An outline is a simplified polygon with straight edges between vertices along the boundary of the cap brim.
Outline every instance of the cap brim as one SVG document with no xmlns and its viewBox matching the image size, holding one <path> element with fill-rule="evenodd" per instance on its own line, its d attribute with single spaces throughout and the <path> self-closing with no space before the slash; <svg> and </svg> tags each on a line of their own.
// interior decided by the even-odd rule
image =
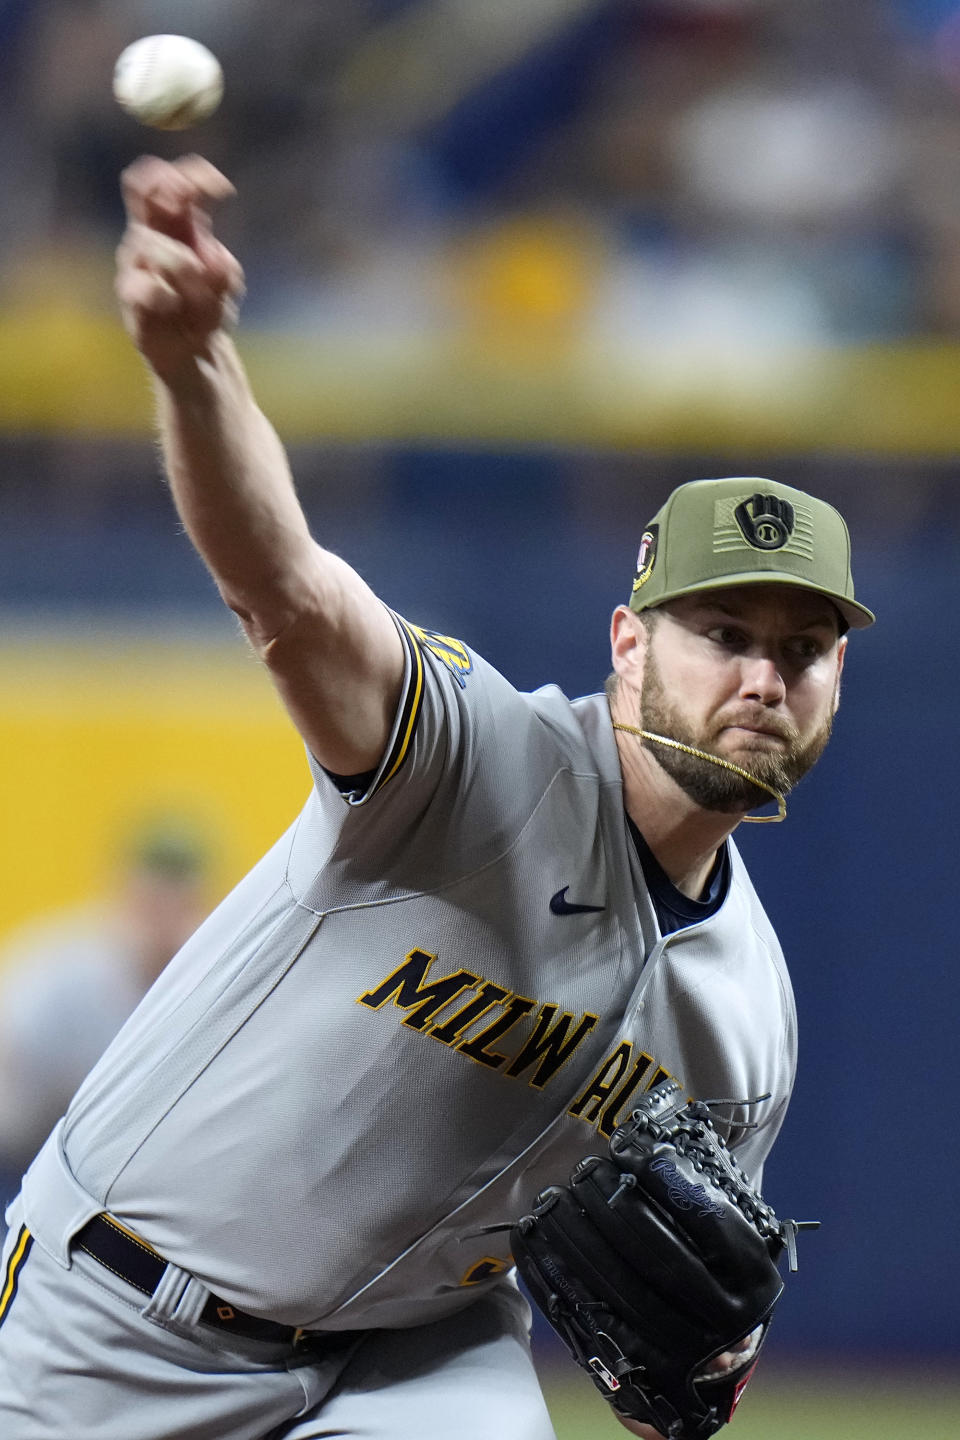
<svg viewBox="0 0 960 1440">
<path fill-rule="evenodd" d="M 831 600 L 852 628 L 863 629 L 875 623 L 876 616 L 868 608 L 825 587 L 812 584 L 789 572 L 760 571 L 750 571 L 727 575 L 684 586 L 658 596 L 655 605 L 641 608 L 655 608 L 670 601 L 694 593 L 760 584 L 784 584 L 823 596 Z"/>
</svg>

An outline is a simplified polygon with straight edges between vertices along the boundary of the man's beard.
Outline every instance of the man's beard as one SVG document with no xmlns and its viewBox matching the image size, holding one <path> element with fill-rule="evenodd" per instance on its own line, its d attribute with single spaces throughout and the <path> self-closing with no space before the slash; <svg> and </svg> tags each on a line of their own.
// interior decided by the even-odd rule
<svg viewBox="0 0 960 1440">
<path fill-rule="evenodd" d="M 714 737 L 694 731 L 669 700 L 650 647 L 648 645 L 641 696 L 641 728 L 734 763 L 780 794 L 786 795 L 818 760 L 830 738 L 833 717 L 831 713 L 812 737 L 803 743 L 796 727 L 782 717 L 768 715 L 761 707 L 744 707 L 725 723 L 758 726 L 776 733 L 785 742 L 775 749 L 752 749 L 745 759 L 741 753 L 734 762 L 717 750 Z M 725 767 L 669 747 L 647 742 L 651 754 L 665 771 L 699 807 L 713 811 L 743 813 L 770 802 L 769 792 Z"/>
</svg>

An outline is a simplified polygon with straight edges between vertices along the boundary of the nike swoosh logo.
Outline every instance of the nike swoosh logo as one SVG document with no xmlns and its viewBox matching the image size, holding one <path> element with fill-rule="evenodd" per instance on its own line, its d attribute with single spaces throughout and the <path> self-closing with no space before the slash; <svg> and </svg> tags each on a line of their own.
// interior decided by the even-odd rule
<svg viewBox="0 0 960 1440">
<path fill-rule="evenodd" d="M 566 896 L 569 886 L 565 886 L 551 897 L 549 908 L 552 913 L 559 916 L 572 914 L 603 911 L 606 907 L 596 905 L 578 904 L 567 901 Z"/>
</svg>

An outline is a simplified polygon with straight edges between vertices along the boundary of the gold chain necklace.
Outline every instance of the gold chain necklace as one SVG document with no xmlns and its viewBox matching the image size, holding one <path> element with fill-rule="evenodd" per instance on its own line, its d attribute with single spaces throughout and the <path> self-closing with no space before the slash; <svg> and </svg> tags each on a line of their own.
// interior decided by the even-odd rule
<svg viewBox="0 0 960 1440">
<path fill-rule="evenodd" d="M 786 818 L 786 805 L 784 796 L 772 787 L 756 777 L 745 769 L 727 760 L 695 748 L 673 739 L 640 729 L 625 723 L 613 721 L 613 728 L 668 747 L 710 762 L 730 771 L 768 793 L 777 802 L 778 810 L 776 815 L 752 816 L 747 814 L 743 817 L 744 823 L 778 823 Z"/>
</svg>

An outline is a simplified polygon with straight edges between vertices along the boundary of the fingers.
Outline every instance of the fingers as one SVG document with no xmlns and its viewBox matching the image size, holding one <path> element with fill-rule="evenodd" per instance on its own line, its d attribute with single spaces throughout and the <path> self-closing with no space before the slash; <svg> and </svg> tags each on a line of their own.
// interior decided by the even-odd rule
<svg viewBox="0 0 960 1440">
<path fill-rule="evenodd" d="M 216 255 L 201 254 L 184 243 L 137 221 L 130 223 L 117 253 L 116 291 L 127 330 L 148 359 L 155 362 L 170 355 L 172 341 L 185 352 L 202 352 L 210 335 L 217 329 L 230 328 L 236 317 L 236 303 L 243 291 L 242 271 L 232 256 L 216 241 L 209 239 Z"/>
<path fill-rule="evenodd" d="M 140 249 L 146 250 L 148 233 L 167 238 L 193 250 L 210 272 L 211 282 L 238 296 L 243 290 L 242 271 L 237 261 L 213 234 L 209 210 L 210 205 L 235 193 L 232 183 L 204 157 L 191 155 L 174 162 L 167 162 L 152 156 L 141 157 L 123 172 L 121 183 L 128 219 L 127 237 L 138 237 Z"/>
<path fill-rule="evenodd" d="M 718 1355 L 707 1364 L 697 1379 L 712 1378 L 737 1371 L 743 1368 L 754 1358 L 765 1332 L 765 1328 L 761 1323 L 752 1332 L 727 1350 Z"/>
<path fill-rule="evenodd" d="M 213 235 L 206 235 L 196 248 L 139 222 L 130 222 L 117 252 L 118 275 L 132 269 L 146 270 L 156 273 L 178 289 L 188 301 L 192 297 L 200 299 L 207 291 L 237 299 L 242 296 L 244 289 L 243 269 L 233 255 Z"/>
<path fill-rule="evenodd" d="M 170 313 L 171 308 L 162 297 L 175 296 L 183 310 L 207 309 L 219 293 L 200 257 L 189 246 L 136 222 L 129 227 L 118 251 L 117 293 L 122 305 L 142 307 L 148 295 L 156 295 L 161 313 Z"/>
<path fill-rule="evenodd" d="M 220 170 L 204 157 L 198 154 L 190 154 L 172 162 L 174 168 L 211 202 L 218 202 L 233 197 L 236 193 L 234 185 Z"/>
<path fill-rule="evenodd" d="M 196 251 L 210 278 L 211 284 L 219 291 L 237 301 L 241 300 L 245 292 L 245 281 L 243 268 L 234 256 L 221 242 L 210 234 L 201 238 Z"/>
<path fill-rule="evenodd" d="M 129 223 L 117 252 L 116 291 L 127 330 L 158 375 L 173 373 L 192 356 L 204 354 L 215 331 L 231 329 L 244 288 L 242 267 L 212 231 L 211 206 L 235 193 L 231 182 L 204 157 L 192 155 L 170 163 L 152 156 L 141 157 L 123 172 L 121 184 Z"/>
<path fill-rule="evenodd" d="M 200 155 L 190 155 L 170 163 L 153 156 L 142 156 L 125 169 L 121 177 L 121 187 L 128 218 L 132 222 L 143 224 L 190 245 L 196 244 L 198 235 L 210 232 L 210 210 L 213 205 L 235 194 L 233 184 L 214 166 Z"/>
<path fill-rule="evenodd" d="M 192 154 L 170 162 L 148 155 L 138 158 L 121 173 L 121 187 L 130 217 L 148 223 L 148 212 L 152 206 L 161 212 L 176 214 L 186 205 L 195 204 L 207 207 L 235 195 L 235 188 L 225 175 L 202 156 Z"/>
<path fill-rule="evenodd" d="M 663 1435 L 651 1426 L 630 1420 L 618 1415 L 621 1425 L 633 1435 L 640 1437 L 640 1440 L 664 1440 Z"/>
<path fill-rule="evenodd" d="M 116 287 L 123 314 L 133 322 L 129 327 L 137 335 L 149 317 L 164 319 L 180 315 L 182 307 L 182 298 L 174 287 L 161 276 L 141 270 L 132 270 L 119 274 Z"/>
</svg>

